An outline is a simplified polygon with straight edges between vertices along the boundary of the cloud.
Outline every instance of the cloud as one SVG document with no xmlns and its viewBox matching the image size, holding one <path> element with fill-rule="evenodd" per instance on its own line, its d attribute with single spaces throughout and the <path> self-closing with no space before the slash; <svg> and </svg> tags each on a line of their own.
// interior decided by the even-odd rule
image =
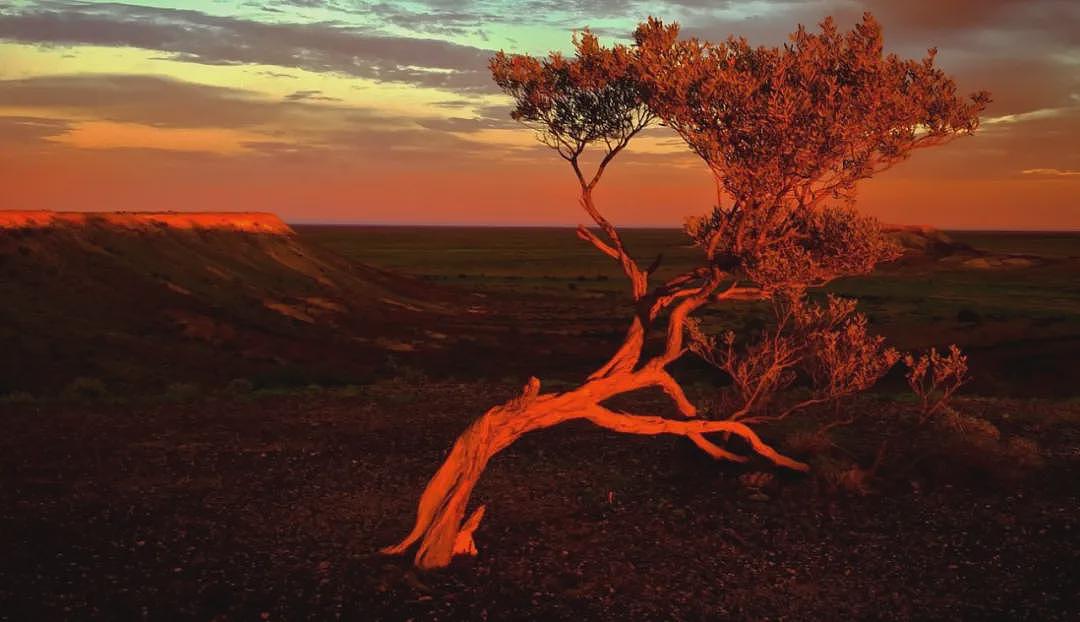
<svg viewBox="0 0 1080 622">
<path fill-rule="evenodd" d="M 299 90 L 285 96 L 286 101 L 326 101 L 339 102 L 344 101 L 340 98 L 323 95 L 321 90 Z"/>
<path fill-rule="evenodd" d="M 273 141 L 271 136 L 252 131 L 227 128 L 172 128 L 130 123 L 120 123 L 108 121 L 86 121 L 72 124 L 68 130 L 62 134 L 50 136 L 45 140 L 83 149 L 141 149 L 174 152 L 183 152 L 234 155 L 249 151 L 248 143 L 266 144 Z"/>
<path fill-rule="evenodd" d="M 63 120 L 22 116 L 0 116 L 0 144 L 13 145 L 22 145 L 35 142 L 65 133 L 70 128 L 70 124 Z"/>
<path fill-rule="evenodd" d="M 269 23 L 205 14 L 198 11 L 114 4 L 51 3 L 44 8 L 0 12 L 0 39 L 26 43 L 73 45 L 129 46 L 165 52 L 178 61 L 208 64 L 262 64 L 344 74 L 381 81 L 409 83 L 429 87 L 466 90 L 492 90 L 486 67 L 491 51 L 441 40 L 384 35 L 365 28 L 333 22 L 305 23 Z"/>
<path fill-rule="evenodd" d="M 197 84 L 158 76 L 87 74 L 0 80 L 0 144 L 85 149 L 132 149 L 294 159 L 302 158 L 346 161 L 355 159 L 404 160 L 459 164 L 460 159 L 494 158 L 513 150 L 513 146 L 485 141 L 481 131 L 511 126 L 506 106 L 477 106 L 474 119 L 427 120 L 334 102 L 317 90 L 298 90 L 283 98 L 264 97 L 250 91 Z M 453 163 L 446 160 L 449 153 L 454 154 Z"/>
<path fill-rule="evenodd" d="M 1055 168 L 1033 168 L 1020 171 L 1022 175 L 1043 178 L 1080 178 L 1080 170 L 1063 170 Z"/>
<path fill-rule="evenodd" d="M 477 104 L 477 100 L 465 99 L 454 99 L 452 100 L 445 100 L 433 102 L 432 105 L 437 107 L 444 108 L 457 109 L 470 107 Z"/>
<path fill-rule="evenodd" d="M 1063 116 L 1075 108 L 1043 108 L 1029 111 L 986 118 L 981 122 L 985 125 L 1012 124 L 1038 120 L 1049 119 Z"/>
<path fill-rule="evenodd" d="M 936 32 L 944 34 L 982 30 L 997 31 L 1023 31 L 1038 30 L 1042 35 L 1044 43 L 1047 38 L 1075 43 L 1079 40 L 1075 29 L 1076 20 L 1080 18 L 1080 6 L 1070 0 L 951 0 L 944 2 L 937 0 L 906 0 L 902 3 L 891 0 L 864 0 L 862 4 L 885 24 L 912 32 Z"/>
<path fill-rule="evenodd" d="M 53 116 L 87 116 L 102 120 L 137 123 L 169 127 L 232 127 L 264 124 L 280 118 L 286 109 L 272 101 L 259 99 L 251 91 L 196 84 L 159 76 L 100 74 L 45 76 L 0 81 L 0 102 L 7 107 L 38 110 Z"/>
<path fill-rule="evenodd" d="M 510 118 L 511 105 L 490 105 L 477 107 L 476 116 L 470 118 L 455 117 L 417 120 L 418 125 L 424 128 L 455 133 L 473 133 L 489 129 L 502 129 L 521 128 L 520 124 Z"/>
<path fill-rule="evenodd" d="M 451 35 L 483 34 L 484 30 L 482 26 L 500 21 L 499 15 L 483 7 L 463 2 L 458 6 L 451 8 L 436 6 L 424 6 L 417 10 L 412 10 L 406 7 L 388 2 L 379 2 L 366 7 L 370 13 L 386 23 L 412 31 Z"/>
<path fill-rule="evenodd" d="M 1030 0 L 952 0 L 945 2 L 926 0 L 907 0 L 903 2 L 884 0 L 865 0 L 864 4 L 881 19 L 886 22 L 904 26 L 937 30 L 969 27 L 992 23 L 1012 8 L 1030 4 Z"/>
<path fill-rule="evenodd" d="M 274 78 L 295 79 L 299 78 L 295 75 L 283 72 L 267 71 L 260 71 L 258 74 Z"/>
</svg>

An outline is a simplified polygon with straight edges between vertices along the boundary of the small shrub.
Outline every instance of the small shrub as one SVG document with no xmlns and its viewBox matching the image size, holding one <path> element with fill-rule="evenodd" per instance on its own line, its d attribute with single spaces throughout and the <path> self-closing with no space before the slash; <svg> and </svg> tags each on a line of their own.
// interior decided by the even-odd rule
<svg viewBox="0 0 1080 622">
<path fill-rule="evenodd" d="M 728 413 L 717 417 L 756 423 L 781 419 L 812 406 L 833 405 L 833 413 L 839 413 L 840 401 L 873 386 L 901 358 L 897 351 L 884 345 L 884 338 L 869 333 L 867 316 L 856 312 L 854 300 L 829 296 L 824 306 L 808 300 L 805 290 L 794 288 L 778 292 L 773 297 L 774 324 L 762 330 L 759 340 L 737 345 L 733 330 L 717 336 L 705 333 L 697 319 L 690 318 L 686 322 L 689 349 L 705 361 L 724 372 L 732 382 L 715 403 L 715 410 Z M 807 378 L 811 385 L 809 394 L 783 407 L 778 407 L 776 398 L 790 388 L 800 376 Z"/>
<path fill-rule="evenodd" d="M 393 356 L 387 358 L 385 367 L 391 376 L 390 381 L 394 383 L 398 383 L 406 385 L 423 385 L 428 383 L 429 379 L 426 373 L 421 369 L 400 361 Z"/>
<path fill-rule="evenodd" d="M 350 384 L 339 388 L 337 391 L 338 395 L 345 397 L 358 397 L 365 394 L 365 388 L 362 386 Z"/>
<path fill-rule="evenodd" d="M 960 483 L 973 486 L 988 485 L 995 488 L 1004 485 L 1012 486 L 1030 474 L 1031 470 L 1042 466 L 1043 458 L 1037 444 L 1025 438 L 1015 437 L 1000 440 L 981 433 L 954 433 L 939 436 L 940 445 L 935 453 L 928 456 L 923 466 L 930 468 L 929 474 L 940 481 Z"/>
<path fill-rule="evenodd" d="M 811 456 L 824 454 L 832 448 L 833 444 L 831 440 L 826 433 L 819 431 L 799 431 L 794 433 L 786 439 L 786 444 L 790 452 L 795 455 L 804 456 Z"/>
<path fill-rule="evenodd" d="M 1005 453 L 1019 465 L 1026 467 L 1035 467 L 1040 466 L 1043 462 L 1042 454 L 1038 445 L 1035 441 L 1023 437 L 1015 436 L 1009 439 L 1005 444 Z"/>
<path fill-rule="evenodd" d="M 739 483 L 745 488 L 753 490 L 760 490 L 770 486 L 775 481 L 775 476 L 771 473 L 758 471 L 741 474 L 738 479 Z"/>
<path fill-rule="evenodd" d="M 904 356 L 904 362 L 909 371 L 906 376 L 909 385 L 921 402 L 919 423 L 924 423 L 936 414 L 951 410 L 949 403 L 954 393 L 971 379 L 968 375 L 967 356 L 955 345 L 950 345 L 948 355 L 943 355 L 933 348 L 926 354 L 922 354 L 917 358 L 911 354 Z"/>
<path fill-rule="evenodd" d="M 35 399 L 33 395 L 28 392 L 22 391 L 14 391 L 3 396 L 0 400 L 6 403 L 12 403 L 16 404 L 27 403 L 32 403 Z"/>
<path fill-rule="evenodd" d="M 836 465 L 832 468 L 823 468 L 820 474 L 832 491 L 864 496 L 870 493 L 870 480 L 873 474 L 855 463 L 844 465 Z"/>
<path fill-rule="evenodd" d="M 201 390 L 199 386 L 191 383 L 172 383 L 166 388 L 165 397 L 171 401 L 182 402 L 192 401 L 201 395 Z"/>
<path fill-rule="evenodd" d="M 254 390 L 254 384 L 249 380 L 245 378 L 235 378 L 226 385 L 226 391 L 231 394 L 244 395 L 252 393 Z"/>
<path fill-rule="evenodd" d="M 884 442 L 879 447 L 873 462 L 869 467 L 864 467 L 848 459 L 835 459 L 825 458 L 818 461 L 817 472 L 819 477 L 825 484 L 828 490 L 835 493 L 839 492 L 864 496 L 871 492 L 871 484 L 882 464 L 887 452 L 887 446 Z"/>
<path fill-rule="evenodd" d="M 959 413 L 946 405 L 939 420 L 944 426 L 963 435 L 983 438 L 996 441 L 1000 439 L 1001 435 L 1000 430 L 992 423 L 984 419 Z"/>
<path fill-rule="evenodd" d="M 64 397 L 71 399 L 102 399 L 108 395 L 108 391 L 106 386 L 102 380 L 96 378 L 86 377 L 78 377 L 73 380 L 64 388 L 63 393 Z"/>
</svg>

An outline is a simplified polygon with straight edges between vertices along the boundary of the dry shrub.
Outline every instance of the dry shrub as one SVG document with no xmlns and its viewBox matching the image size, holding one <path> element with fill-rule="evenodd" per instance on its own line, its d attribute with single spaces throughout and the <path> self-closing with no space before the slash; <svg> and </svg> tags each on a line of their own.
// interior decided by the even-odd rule
<svg viewBox="0 0 1080 622">
<path fill-rule="evenodd" d="M 870 483 L 876 472 L 876 468 L 864 468 L 849 460 L 838 461 L 834 460 L 821 460 L 815 465 L 818 479 L 824 484 L 826 491 L 833 493 L 844 493 L 862 496 L 871 493 Z"/>
<path fill-rule="evenodd" d="M 252 393 L 255 389 L 254 383 L 245 378 L 234 378 L 227 383 L 225 390 L 227 393 L 239 395 L 246 395 Z"/>
<path fill-rule="evenodd" d="M 754 490 L 761 490 L 773 484 L 775 480 L 775 476 L 771 473 L 758 471 L 741 474 L 738 479 L 740 484 L 746 488 Z"/>
<path fill-rule="evenodd" d="M 834 445 L 832 441 L 824 431 L 818 430 L 812 431 L 798 431 L 792 434 L 787 438 L 785 443 L 788 449 L 793 455 L 804 456 L 812 456 L 825 454 L 832 449 Z"/>
<path fill-rule="evenodd" d="M 976 486 L 985 485 L 1013 485 L 1044 464 L 1043 456 L 1037 443 L 1024 437 L 1015 436 L 1003 438 L 997 427 L 984 419 L 961 415 L 947 415 L 935 420 L 935 426 L 943 430 L 944 434 L 935 433 L 928 440 L 932 445 L 919 459 L 925 474 L 941 481 L 960 482 Z"/>
<path fill-rule="evenodd" d="M 63 396 L 68 399 L 83 400 L 93 400 L 102 399 L 108 396 L 109 392 L 104 382 L 100 379 L 89 377 L 77 377 L 65 386 L 63 392 Z"/>
<path fill-rule="evenodd" d="M 15 391 L 0 397 L 0 402 L 14 404 L 25 404 L 34 402 L 35 398 L 31 393 L 23 391 Z"/>
<path fill-rule="evenodd" d="M 827 472 L 823 475 L 834 491 L 843 492 L 863 496 L 870 493 L 870 481 L 872 477 L 872 473 L 856 464 L 852 464 L 846 468 Z"/>
<path fill-rule="evenodd" d="M 920 423 L 925 423 L 937 414 L 951 410 L 949 403 L 956 391 L 970 380 L 968 373 L 967 358 L 955 344 L 949 346 L 949 352 L 946 356 L 938 352 L 934 347 L 929 352 L 916 357 L 912 354 L 905 355 L 904 362 L 908 369 L 906 376 L 909 385 L 920 401 Z"/>
<path fill-rule="evenodd" d="M 1033 440 L 1017 436 L 1012 436 L 1005 444 L 1004 449 L 1005 453 L 1019 465 L 1023 467 L 1033 468 L 1042 466 L 1043 462 L 1043 458 L 1042 453 L 1037 443 Z"/>
<path fill-rule="evenodd" d="M 166 400 L 177 402 L 188 402 L 197 399 L 203 393 L 201 388 L 198 384 L 177 382 L 169 384 L 166 388 L 164 396 Z"/>
<path fill-rule="evenodd" d="M 866 316 L 856 311 L 856 301 L 829 295 L 824 305 L 811 302 L 801 288 L 786 288 L 772 294 L 774 323 L 760 333 L 758 339 L 738 348 L 734 333 L 728 331 L 719 339 L 704 332 L 699 324 L 691 318 L 687 323 L 690 350 L 707 362 L 724 372 L 731 380 L 731 386 L 717 403 L 720 418 L 756 423 L 780 420 L 815 405 L 832 404 L 836 413 L 842 400 L 871 387 L 899 360 L 899 352 L 884 345 L 884 338 L 870 333 Z M 810 381 L 810 396 L 800 400 L 785 399 L 783 393 L 801 375 Z"/>
<path fill-rule="evenodd" d="M 966 436 L 977 439 L 997 441 L 1001 438 L 1000 430 L 992 423 L 982 418 L 963 414 L 950 407 L 946 406 L 941 409 L 941 414 L 936 420 L 940 426 Z"/>
</svg>

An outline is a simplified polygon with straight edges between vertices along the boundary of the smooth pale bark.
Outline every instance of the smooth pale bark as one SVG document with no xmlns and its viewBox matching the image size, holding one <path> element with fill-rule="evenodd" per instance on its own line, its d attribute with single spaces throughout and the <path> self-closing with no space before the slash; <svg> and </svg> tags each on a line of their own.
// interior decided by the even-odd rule
<svg viewBox="0 0 1080 622">
<path fill-rule="evenodd" d="M 622 433 L 650 435 L 669 434 L 686 436 L 716 458 L 745 460 L 713 444 L 702 435 L 713 432 L 726 432 L 742 437 L 755 451 L 778 465 L 802 471 L 807 469 L 806 465 L 781 455 L 765 443 L 746 425 L 733 421 L 680 420 L 615 412 L 602 406 L 602 402 L 618 394 L 656 385 L 680 396 L 677 400 L 692 408 L 673 379 L 661 368 L 651 364 L 635 372 L 618 373 L 589 381 L 571 392 L 540 394 L 540 382 L 535 378 L 530 379 L 521 396 L 491 409 L 470 425 L 455 443 L 450 453 L 421 496 L 413 529 L 400 543 L 383 549 L 383 553 L 398 554 L 419 542 L 415 560 L 416 566 L 427 569 L 445 567 L 456 554 L 476 555 L 476 548 L 472 536 L 486 509 L 482 505 L 465 521 L 466 508 L 473 489 L 490 459 L 525 433 L 553 426 L 573 419 L 583 419 L 605 428 Z M 683 411 L 692 416 L 695 412 Z"/>
</svg>

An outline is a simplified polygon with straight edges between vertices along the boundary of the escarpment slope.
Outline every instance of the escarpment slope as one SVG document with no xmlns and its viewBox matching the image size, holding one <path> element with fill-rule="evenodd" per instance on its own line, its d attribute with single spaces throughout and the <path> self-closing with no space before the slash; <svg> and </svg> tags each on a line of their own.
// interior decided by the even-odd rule
<svg viewBox="0 0 1080 622">
<path fill-rule="evenodd" d="M 430 343 L 423 328 L 454 310 L 453 303 L 427 284 L 364 265 L 346 262 L 330 252 L 304 243 L 275 215 L 263 213 L 82 213 L 0 211 L 0 393 L 25 392 L 37 395 L 60 392 L 78 377 L 98 380 L 113 392 L 160 391 L 175 383 L 194 383 L 212 388 L 242 377 L 257 386 L 361 381 L 396 353 L 420 351 Z"/>
</svg>

